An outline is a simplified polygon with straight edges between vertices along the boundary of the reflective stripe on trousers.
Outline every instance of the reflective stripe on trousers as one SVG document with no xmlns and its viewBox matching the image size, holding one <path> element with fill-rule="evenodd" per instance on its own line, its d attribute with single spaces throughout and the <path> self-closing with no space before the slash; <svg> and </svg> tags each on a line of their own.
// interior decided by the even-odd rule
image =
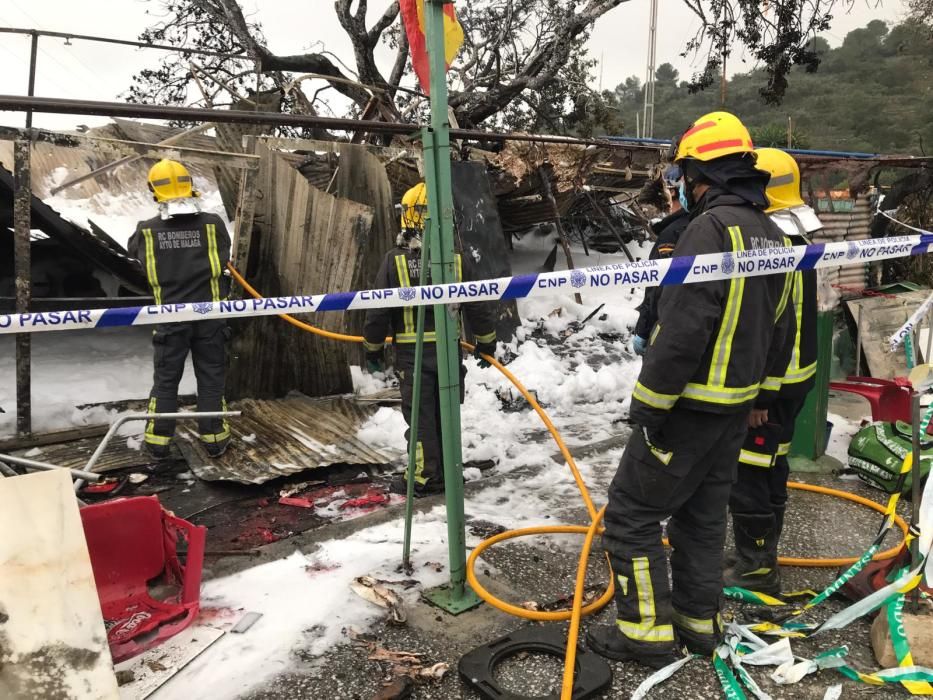
<svg viewBox="0 0 933 700">
<path fill-rule="evenodd" d="M 650 576 L 650 569 L 647 557 L 639 557 L 632 560 L 634 583 L 638 606 L 640 622 L 634 622 L 621 619 L 617 619 L 617 626 L 625 636 L 635 641 L 643 642 L 670 643 L 674 641 L 673 627 L 669 624 L 656 625 L 657 619 L 653 587 Z M 622 592 L 627 595 L 628 583 L 625 576 L 617 576 Z"/>
</svg>

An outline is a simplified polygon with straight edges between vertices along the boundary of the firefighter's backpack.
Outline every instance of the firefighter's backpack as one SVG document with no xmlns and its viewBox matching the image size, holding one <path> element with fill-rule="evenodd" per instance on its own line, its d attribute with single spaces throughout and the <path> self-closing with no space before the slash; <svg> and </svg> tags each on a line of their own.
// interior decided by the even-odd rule
<svg viewBox="0 0 933 700">
<path fill-rule="evenodd" d="M 865 482 L 890 494 L 895 491 L 899 475 L 904 459 L 912 451 L 912 428 L 910 424 L 899 421 L 895 423 L 883 422 L 874 423 L 862 429 L 853 437 L 848 450 L 848 467 Z M 927 477 L 933 457 L 933 442 L 921 442 L 920 474 L 923 481 Z M 911 489 L 912 479 L 909 473 L 905 480 L 902 492 L 906 493 Z"/>
</svg>

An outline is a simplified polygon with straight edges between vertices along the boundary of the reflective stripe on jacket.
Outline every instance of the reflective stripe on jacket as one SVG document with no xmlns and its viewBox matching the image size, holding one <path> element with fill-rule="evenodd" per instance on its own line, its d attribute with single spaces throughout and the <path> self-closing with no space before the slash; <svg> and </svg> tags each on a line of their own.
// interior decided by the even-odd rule
<svg viewBox="0 0 933 700">
<path fill-rule="evenodd" d="M 743 411 L 762 401 L 775 399 L 781 386 L 779 380 L 790 359 L 795 328 L 794 307 L 789 301 L 792 288 L 792 274 L 778 270 L 772 275 L 663 287 L 659 303 L 659 321 L 655 328 L 632 397 L 631 418 L 636 424 L 652 427 L 661 425 L 674 405 L 704 412 L 726 413 Z M 741 261 L 760 259 L 755 250 L 785 247 L 788 241 L 765 214 L 736 196 L 714 188 L 707 194 L 705 211 L 695 217 L 678 241 L 674 257 L 721 252 L 723 269 L 735 266 Z"/>
<path fill-rule="evenodd" d="M 364 349 L 375 352 L 383 347 L 386 337 L 392 336 L 396 343 L 414 343 L 416 339 L 416 306 L 407 306 L 398 308 L 372 309 L 367 311 L 364 329 Z M 405 288 L 421 285 L 421 252 L 397 247 L 389 252 L 383 261 L 374 284 L 374 288 Z M 461 308 L 466 315 L 472 332 L 479 343 L 495 342 L 496 338 L 497 304 L 493 302 L 472 302 L 463 304 Z M 475 281 L 469 261 L 457 253 L 456 258 L 457 281 Z M 433 306 L 427 306 L 425 314 L 425 342 L 436 342 Z"/>
<path fill-rule="evenodd" d="M 215 302 L 226 298 L 229 293 L 230 280 L 223 273 L 230 256 L 231 242 L 223 220 L 215 214 L 202 213 L 180 215 L 165 219 L 158 216 L 146 221 L 139 222 L 127 245 L 129 255 L 139 260 L 145 273 L 156 304 L 203 302 Z"/>
</svg>

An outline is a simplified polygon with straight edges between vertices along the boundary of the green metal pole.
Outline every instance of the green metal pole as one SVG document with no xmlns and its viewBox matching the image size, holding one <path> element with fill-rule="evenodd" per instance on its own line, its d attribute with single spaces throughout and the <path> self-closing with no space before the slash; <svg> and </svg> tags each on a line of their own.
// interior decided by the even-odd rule
<svg viewBox="0 0 933 700">
<path fill-rule="evenodd" d="M 416 339 L 413 384 L 413 396 L 409 430 L 410 430 L 407 478 L 407 493 L 403 547 L 403 568 L 408 572 L 411 568 L 410 555 L 414 498 L 414 489 L 420 415 L 424 338 L 425 312 L 426 306 L 422 305 L 417 308 L 416 327 Z M 429 258 L 430 244 L 430 237 L 422 235 L 421 266 L 420 284 L 429 284 L 427 262 Z"/>
<path fill-rule="evenodd" d="M 458 316 L 448 305 L 435 305 L 434 312 L 438 365 L 442 442 L 447 513 L 450 583 L 448 588 L 426 597 L 453 614 L 478 605 L 478 600 L 466 586 L 466 555 L 460 412 L 460 355 L 459 340 L 460 328 Z M 425 28 L 431 78 L 431 125 L 423 131 L 426 181 L 431 242 L 431 277 L 434 283 L 448 284 L 456 282 L 453 209 L 450 158 L 451 153 L 449 129 L 443 6 L 451 3 L 441 0 L 425 0 Z"/>
</svg>

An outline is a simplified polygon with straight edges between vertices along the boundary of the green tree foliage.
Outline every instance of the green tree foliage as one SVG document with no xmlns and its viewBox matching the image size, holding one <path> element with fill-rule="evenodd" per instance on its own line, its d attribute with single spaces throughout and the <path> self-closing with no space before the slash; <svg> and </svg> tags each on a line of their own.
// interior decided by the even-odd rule
<svg viewBox="0 0 933 700">
<path fill-rule="evenodd" d="M 927 31 L 914 22 L 890 26 L 877 20 L 849 33 L 839 47 L 832 48 L 821 38 L 812 42 L 812 49 L 822 59 L 817 74 L 798 67 L 791 71 L 783 104 L 775 106 L 764 103 L 759 88 L 767 77 L 761 69 L 735 75 L 727 84 L 725 108 L 741 117 L 746 124 L 769 142 L 786 146 L 787 117 L 792 117 L 798 147 L 885 153 L 933 153 L 933 39 Z M 660 67 L 656 75 L 655 137 L 671 137 L 682 133 L 698 115 L 721 108 L 719 85 L 692 95 L 686 82 L 672 86 L 668 70 L 662 75 Z M 627 135 L 635 135 L 636 116 L 643 108 L 643 85 L 633 76 L 605 95 L 617 110 Z"/>
<path fill-rule="evenodd" d="M 751 127 L 750 131 L 756 147 L 784 148 L 788 146 L 788 124 L 771 123 L 760 127 Z M 791 128 L 791 140 L 790 147 L 808 150 L 811 146 L 809 136 L 799 129 Z"/>
</svg>

